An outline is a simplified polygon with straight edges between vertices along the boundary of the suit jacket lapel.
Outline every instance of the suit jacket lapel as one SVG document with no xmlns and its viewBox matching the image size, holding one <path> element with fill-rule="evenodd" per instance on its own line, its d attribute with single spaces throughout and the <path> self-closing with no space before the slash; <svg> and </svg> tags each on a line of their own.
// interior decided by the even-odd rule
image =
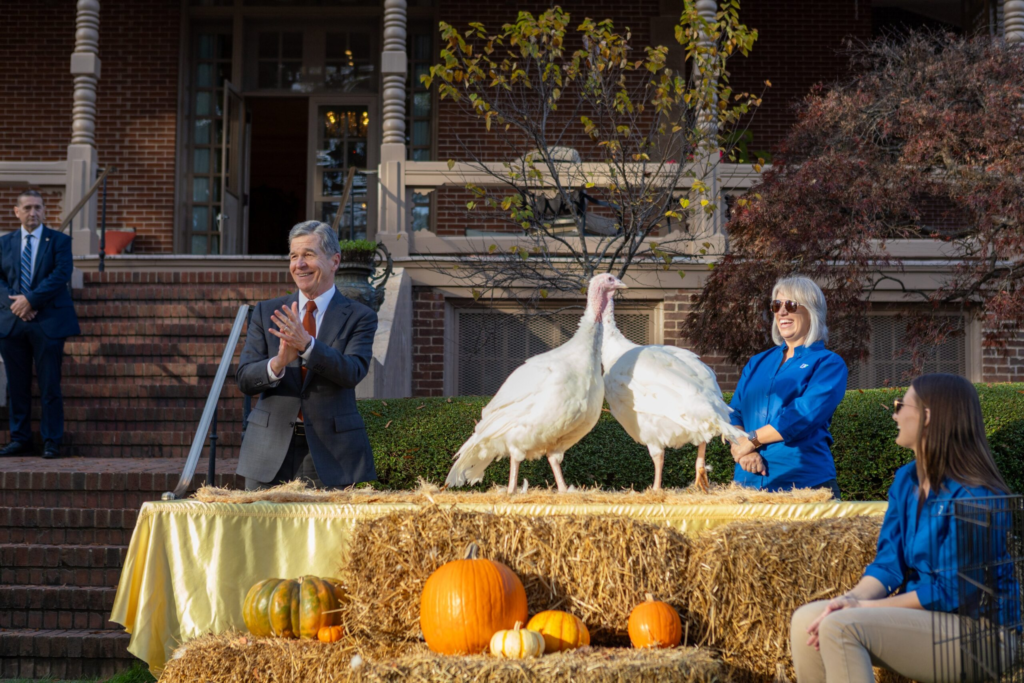
<svg viewBox="0 0 1024 683">
<path fill-rule="evenodd" d="M 352 313 L 351 301 L 336 290 L 326 311 L 316 337 L 317 343 L 331 344 L 339 335 L 344 324 Z M 313 372 L 309 371 L 302 386 L 304 391 L 312 376 Z"/>
<path fill-rule="evenodd" d="M 34 287 L 38 280 L 44 258 L 48 253 L 51 248 L 51 244 L 52 230 L 44 226 L 40 236 L 40 243 L 36 245 L 37 251 L 34 257 L 34 268 L 30 285 Z"/>
</svg>

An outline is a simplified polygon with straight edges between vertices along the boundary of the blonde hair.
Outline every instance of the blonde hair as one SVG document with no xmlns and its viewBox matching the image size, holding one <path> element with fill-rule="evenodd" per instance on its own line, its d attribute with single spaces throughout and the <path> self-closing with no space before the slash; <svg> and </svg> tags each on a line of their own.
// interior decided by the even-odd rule
<svg viewBox="0 0 1024 683">
<path fill-rule="evenodd" d="M 827 306 L 823 292 L 812 279 L 802 276 L 792 276 L 778 280 L 772 290 L 772 300 L 777 300 L 779 291 L 784 291 L 791 296 L 795 302 L 806 308 L 810 315 L 810 329 L 803 345 L 808 346 L 819 340 L 828 343 L 828 330 L 826 322 Z M 771 332 L 772 338 L 776 345 L 782 345 L 784 341 L 778 328 L 777 321 L 773 315 Z"/>
</svg>

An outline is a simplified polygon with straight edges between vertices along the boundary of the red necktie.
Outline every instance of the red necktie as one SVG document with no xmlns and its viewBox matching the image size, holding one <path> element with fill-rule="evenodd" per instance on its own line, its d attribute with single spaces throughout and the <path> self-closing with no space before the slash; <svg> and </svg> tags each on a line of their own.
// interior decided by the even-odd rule
<svg viewBox="0 0 1024 683">
<path fill-rule="evenodd" d="M 316 323 L 314 314 L 317 309 L 315 302 L 312 299 L 307 302 L 306 310 L 303 319 L 303 327 L 310 336 L 316 338 Z M 304 387 L 305 380 L 307 373 L 306 361 L 302 361 L 301 370 L 301 378 Z M 304 419 L 300 408 L 297 419 L 301 421 Z"/>
</svg>

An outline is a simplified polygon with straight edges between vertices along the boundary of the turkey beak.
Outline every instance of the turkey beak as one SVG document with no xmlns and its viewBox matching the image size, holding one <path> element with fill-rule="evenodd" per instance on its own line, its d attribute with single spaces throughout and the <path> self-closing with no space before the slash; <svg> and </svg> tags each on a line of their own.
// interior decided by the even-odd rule
<svg viewBox="0 0 1024 683">
<path fill-rule="evenodd" d="M 625 289 L 630 289 L 627 285 L 620 281 L 616 284 L 615 288 L 616 290 Z"/>
</svg>

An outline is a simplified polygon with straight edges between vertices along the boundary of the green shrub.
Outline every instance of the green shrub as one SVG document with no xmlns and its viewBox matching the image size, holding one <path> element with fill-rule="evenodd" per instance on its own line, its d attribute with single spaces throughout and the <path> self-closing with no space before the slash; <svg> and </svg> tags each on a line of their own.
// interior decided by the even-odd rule
<svg viewBox="0 0 1024 683">
<path fill-rule="evenodd" d="M 479 397 L 361 400 L 360 409 L 368 428 L 381 488 L 414 489 L 420 477 L 438 484 L 443 483 L 455 453 L 471 432 L 488 398 Z M 896 469 L 911 460 L 911 452 L 895 445 L 896 427 L 891 418 L 892 400 L 901 396 L 904 389 L 850 390 L 833 418 L 834 453 L 840 486 L 845 500 L 884 500 Z M 644 446 L 634 443 L 608 412 L 604 412 L 596 428 L 564 456 L 563 469 L 568 483 L 612 489 L 646 489 L 653 480 L 653 464 Z M 1024 385 L 1020 384 L 978 385 L 989 438 L 998 464 L 1012 490 L 1024 493 Z M 666 453 L 664 486 L 683 487 L 692 484 L 696 447 L 688 447 Z M 719 439 L 707 446 L 711 481 L 724 483 L 732 480 L 733 462 L 727 447 Z M 519 473 L 534 486 L 553 485 L 553 478 L 546 460 L 523 463 Z M 508 483 L 508 459 L 491 464 L 479 489 Z"/>
</svg>

